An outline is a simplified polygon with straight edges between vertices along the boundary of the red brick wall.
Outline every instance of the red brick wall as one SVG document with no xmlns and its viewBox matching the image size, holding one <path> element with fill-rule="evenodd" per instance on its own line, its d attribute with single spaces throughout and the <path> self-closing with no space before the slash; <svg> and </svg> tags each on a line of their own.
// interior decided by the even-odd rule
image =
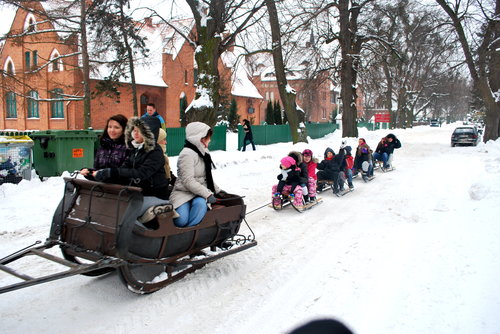
<svg viewBox="0 0 500 334">
<path fill-rule="evenodd" d="M 77 62 L 76 57 L 64 58 L 64 71 L 58 72 L 48 72 L 47 62 L 55 47 L 61 55 L 74 52 L 74 47 L 69 46 L 73 41 L 67 44 L 63 43 L 55 31 L 21 37 L 16 40 L 11 39 L 7 40 L 1 52 L 0 59 L 2 70 L 9 55 L 13 61 L 15 68 L 15 79 L 3 76 L 0 88 L 2 102 L 0 106 L 0 129 L 9 129 L 25 130 L 36 129 L 64 129 L 73 127 L 65 111 L 65 117 L 61 119 L 51 119 L 51 113 L 50 102 L 39 101 L 39 118 L 27 118 L 28 109 L 26 96 L 30 90 L 37 90 L 40 99 L 50 98 L 50 91 L 55 88 L 62 88 L 64 94 L 75 94 L 79 91 L 78 78 L 74 73 Z M 17 119 L 6 119 L 5 95 L 9 90 L 19 94 L 16 98 L 17 110 Z M 17 12 L 11 27 L 11 33 L 16 34 L 22 33 L 25 20 L 28 13 L 20 8 Z M 36 49 L 38 56 L 38 71 L 30 74 L 25 62 L 25 52 L 30 52 L 31 63 L 33 64 L 33 53 Z M 37 25 L 37 30 L 54 29 L 50 23 L 46 22 Z M 43 10 L 39 3 L 35 2 L 31 4 L 38 10 Z M 41 22 L 45 18 L 35 15 L 37 22 Z"/>
</svg>

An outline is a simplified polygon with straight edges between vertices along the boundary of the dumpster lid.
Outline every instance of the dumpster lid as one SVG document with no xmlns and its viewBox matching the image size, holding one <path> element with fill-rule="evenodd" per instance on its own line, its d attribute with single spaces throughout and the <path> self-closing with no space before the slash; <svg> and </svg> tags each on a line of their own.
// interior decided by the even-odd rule
<svg viewBox="0 0 500 334">
<path fill-rule="evenodd" d="M 43 137 L 62 138 L 93 138 L 93 139 L 97 137 L 96 133 L 92 130 L 47 130 L 43 131 L 39 131 L 35 132 L 30 135 L 31 138 Z"/>
<path fill-rule="evenodd" d="M 25 135 L 21 136 L 0 136 L 0 144 L 22 143 L 28 143 L 33 144 L 33 142 L 29 136 Z"/>
</svg>

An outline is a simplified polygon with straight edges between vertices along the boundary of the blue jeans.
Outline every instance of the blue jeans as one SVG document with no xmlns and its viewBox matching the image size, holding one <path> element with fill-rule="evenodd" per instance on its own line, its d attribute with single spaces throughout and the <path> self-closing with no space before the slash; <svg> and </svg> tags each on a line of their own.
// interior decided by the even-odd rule
<svg viewBox="0 0 500 334">
<path fill-rule="evenodd" d="M 352 184 L 353 177 L 353 173 L 352 169 L 348 168 L 346 168 L 345 173 L 347 178 L 348 184 Z"/>
<path fill-rule="evenodd" d="M 373 157 L 375 161 L 382 161 L 384 166 L 384 168 L 387 164 L 388 159 L 389 157 L 387 153 L 386 152 L 382 153 L 375 152 L 374 154 L 373 152 Z"/>
<path fill-rule="evenodd" d="M 191 200 L 183 204 L 179 208 L 175 209 L 180 216 L 180 217 L 174 219 L 174 224 L 179 227 L 190 227 L 199 224 L 205 215 L 208 209 L 205 198 L 200 197 L 196 197 Z"/>
</svg>

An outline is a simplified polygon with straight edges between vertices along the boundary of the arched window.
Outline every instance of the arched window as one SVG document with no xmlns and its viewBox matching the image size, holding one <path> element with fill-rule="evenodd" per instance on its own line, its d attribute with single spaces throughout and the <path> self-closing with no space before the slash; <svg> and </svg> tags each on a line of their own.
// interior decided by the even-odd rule
<svg viewBox="0 0 500 334">
<path fill-rule="evenodd" d="M 60 54 L 57 49 L 54 49 L 51 54 L 50 57 L 50 62 L 48 65 L 48 71 L 51 72 L 63 71 L 64 69 L 64 67 L 62 59 L 60 58 Z"/>
<path fill-rule="evenodd" d="M 51 118 L 64 118 L 64 113 L 63 94 L 63 90 L 59 88 L 56 88 L 51 91 Z"/>
<path fill-rule="evenodd" d="M 28 118 L 39 118 L 39 95 L 37 91 L 33 90 L 29 92 L 29 97 L 27 98 L 28 106 Z"/>
<path fill-rule="evenodd" d="M 7 92 L 5 97 L 6 113 L 6 118 L 17 118 L 17 110 L 16 97 L 15 93 L 11 92 Z"/>
<path fill-rule="evenodd" d="M 149 96 L 146 94 L 142 94 L 140 97 L 140 111 L 144 113 L 144 114 L 146 113 L 147 105 L 149 102 Z"/>
<path fill-rule="evenodd" d="M 26 17 L 24 24 L 24 29 L 22 29 L 26 32 L 31 32 L 36 31 L 36 21 L 35 16 L 31 13 L 29 13 Z"/>
<path fill-rule="evenodd" d="M 7 75 L 11 75 L 11 76 L 15 75 L 15 69 L 14 62 L 13 62 L 11 57 L 9 56 L 8 56 L 4 64 L 4 71 Z"/>
</svg>

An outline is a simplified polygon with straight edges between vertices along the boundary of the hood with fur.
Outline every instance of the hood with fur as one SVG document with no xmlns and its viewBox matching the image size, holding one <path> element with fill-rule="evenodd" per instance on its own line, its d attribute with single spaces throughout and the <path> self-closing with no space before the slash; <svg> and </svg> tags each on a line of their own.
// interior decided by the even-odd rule
<svg viewBox="0 0 500 334">
<path fill-rule="evenodd" d="M 293 158 L 296 162 L 296 165 L 298 165 L 302 163 L 303 162 L 303 158 L 301 153 L 297 151 L 291 151 L 288 155 L 288 156 Z"/>
<path fill-rule="evenodd" d="M 133 132 L 134 127 L 137 128 L 144 138 L 144 150 L 147 152 L 151 151 L 155 148 L 156 142 L 155 137 L 153 133 L 142 119 L 137 117 L 133 117 L 128 121 L 125 133 L 125 139 L 127 147 L 132 148 L 131 142 L 133 141 L 132 130 Z"/>
</svg>

